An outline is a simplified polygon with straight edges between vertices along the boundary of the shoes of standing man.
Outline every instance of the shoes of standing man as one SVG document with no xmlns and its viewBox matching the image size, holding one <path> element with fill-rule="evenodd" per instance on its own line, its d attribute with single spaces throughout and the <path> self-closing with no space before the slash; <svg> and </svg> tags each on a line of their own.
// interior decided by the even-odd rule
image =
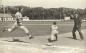
<svg viewBox="0 0 86 53">
<path fill-rule="evenodd" d="M 77 40 L 77 38 L 74 38 L 72 39 Z"/>
</svg>

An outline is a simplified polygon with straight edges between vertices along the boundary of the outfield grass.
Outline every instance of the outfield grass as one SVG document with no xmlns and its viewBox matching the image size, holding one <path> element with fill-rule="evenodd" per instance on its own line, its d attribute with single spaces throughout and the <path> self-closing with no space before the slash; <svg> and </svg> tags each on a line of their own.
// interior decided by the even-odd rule
<svg viewBox="0 0 86 53">
<path fill-rule="evenodd" d="M 30 33 L 34 36 L 45 36 L 43 35 L 47 36 L 45 35 L 50 35 L 50 26 L 52 23 L 52 21 L 46 21 L 48 22 L 40 21 L 33 21 L 35 22 L 30 21 L 28 22 L 23 22 L 24 25 L 29 29 Z M 62 21 L 64 22 L 58 21 L 57 24 L 59 28 L 58 31 L 59 29 L 59 34 L 71 32 L 73 27 L 73 21 Z M 25 34 L 22 30 L 18 29 L 17 29 L 11 33 L 5 32 L 1 32 L 2 29 L 0 29 L 0 37 L 5 37 L 18 36 L 25 36 Z M 1 25 L 1 23 L 0 21 L 1 26 L 0 24 L 0 28 L 2 28 L 7 27 L 5 28 L 11 27 L 14 22 L 9 22 L 11 21 L 7 22 L 3 22 Z M 83 22 L 82 25 L 82 29 L 86 29 L 86 22 Z"/>
</svg>

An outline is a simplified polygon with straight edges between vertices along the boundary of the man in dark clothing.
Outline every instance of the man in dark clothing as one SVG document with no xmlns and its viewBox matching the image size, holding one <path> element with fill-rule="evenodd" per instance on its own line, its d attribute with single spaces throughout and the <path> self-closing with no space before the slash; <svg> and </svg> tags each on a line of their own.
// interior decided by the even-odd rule
<svg viewBox="0 0 86 53">
<path fill-rule="evenodd" d="M 75 13 L 74 16 L 74 26 L 72 31 L 73 37 L 73 39 L 77 39 L 76 36 L 75 32 L 78 31 L 80 36 L 81 40 L 83 40 L 83 35 L 81 31 L 81 27 L 82 19 L 79 15 L 80 14 Z"/>
</svg>

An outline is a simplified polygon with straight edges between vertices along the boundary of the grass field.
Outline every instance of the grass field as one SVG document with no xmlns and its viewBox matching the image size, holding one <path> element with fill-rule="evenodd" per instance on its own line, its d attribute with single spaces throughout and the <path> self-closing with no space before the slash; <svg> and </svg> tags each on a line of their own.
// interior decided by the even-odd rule
<svg viewBox="0 0 86 53">
<path fill-rule="evenodd" d="M 25 21 L 27 22 L 23 22 L 23 25 L 27 27 L 32 35 L 35 36 L 43 36 L 50 35 L 50 25 L 51 25 L 53 21 Z M 0 21 L 0 37 L 7 37 L 18 36 L 16 37 L 21 36 L 25 36 L 25 34 L 23 30 L 19 29 L 19 28 L 14 31 L 11 33 L 5 32 L 1 32 L 1 29 L 2 31 L 4 27 L 7 28 L 11 27 L 14 22 L 10 21 L 6 21 L 8 22 L 3 22 L 2 25 Z M 59 28 L 58 31 L 59 29 L 59 34 L 67 33 L 72 31 L 73 25 L 73 21 L 57 21 L 57 24 Z M 82 25 L 82 29 L 86 29 L 86 22 L 83 22 Z"/>
</svg>

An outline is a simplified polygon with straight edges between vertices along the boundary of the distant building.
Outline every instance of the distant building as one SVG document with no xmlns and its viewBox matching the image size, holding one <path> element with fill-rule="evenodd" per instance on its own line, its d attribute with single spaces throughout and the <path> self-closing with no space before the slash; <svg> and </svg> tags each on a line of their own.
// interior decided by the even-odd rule
<svg viewBox="0 0 86 53">
<path fill-rule="evenodd" d="M 0 22 L 3 17 L 4 22 L 5 21 L 13 21 L 14 20 L 12 16 L 10 15 L 12 14 L 0 14 Z"/>
<path fill-rule="evenodd" d="M 72 18 L 68 17 L 64 17 L 64 20 L 70 20 Z"/>
<path fill-rule="evenodd" d="M 30 20 L 29 17 L 25 16 L 24 18 L 23 16 L 23 21 L 29 21 Z"/>
<path fill-rule="evenodd" d="M 3 18 L 3 21 L 15 21 L 15 17 L 12 17 L 11 14 L 0 14 L 0 20 L 1 22 Z M 29 21 L 29 17 L 25 16 L 24 18 L 23 16 L 23 21 Z"/>
</svg>

